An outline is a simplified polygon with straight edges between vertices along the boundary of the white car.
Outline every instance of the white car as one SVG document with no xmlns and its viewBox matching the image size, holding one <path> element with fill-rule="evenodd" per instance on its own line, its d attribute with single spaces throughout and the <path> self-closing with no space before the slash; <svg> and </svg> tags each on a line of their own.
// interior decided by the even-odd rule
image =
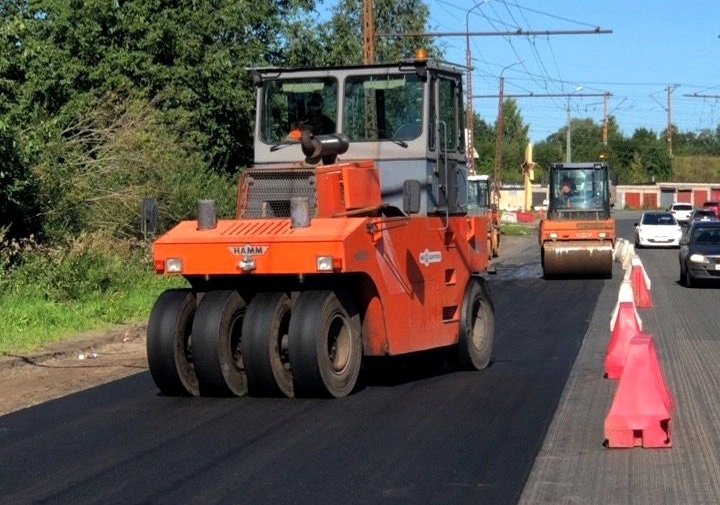
<svg viewBox="0 0 720 505">
<path fill-rule="evenodd" d="M 687 223 L 690 221 L 692 212 L 694 210 L 692 205 L 688 203 L 674 203 L 668 210 L 675 218 L 679 223 Z"/>
<path fill-rule="evenodd" d="M 679 247 L 682 234 L 682 228 L 671 212 L 654 211 L 643 213 L 639 222 L 635 224 L 635 248 L 648 247 Z"/>
</svg>

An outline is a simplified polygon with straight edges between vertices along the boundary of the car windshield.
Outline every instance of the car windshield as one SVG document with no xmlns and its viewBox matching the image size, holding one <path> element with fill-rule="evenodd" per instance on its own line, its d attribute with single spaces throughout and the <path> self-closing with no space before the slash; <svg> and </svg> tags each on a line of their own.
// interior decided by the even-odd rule
<svg viewBox="0 0 720 505">
<path fill-rule="evenodd" d="M 263 141 L 269 143 L 277 143 L 286 140 L 292 129 L 305 125 L 311 126 L 315 134 L 334 133 L 337 119 L 337 89 L 338 85 L 336 79 L 329 77 L 275 80 L 269 78 L 263 82 L 263 91 L 261 107 L 260 134 Z"/>
<path fill-rule="evenodd" d="M 672 206 L 672 210 L 688 211 L 692 210 L 692 206 L 688 204 L 676 204 Z"/>
<path fill-rule="evenodd" d="M 655 213 L 651 214 L 645 214 L 642 219 L 642 225 L 672 225 L 676 224 L 675 218 L 670 214 L 662 214 Z"/>
<path fill-rule="evenodd" d="M 720 243 L 720 228 L 698 228 L 693 231 L 692 237 L 692 241 L 696 243 Z"/>
</svg>

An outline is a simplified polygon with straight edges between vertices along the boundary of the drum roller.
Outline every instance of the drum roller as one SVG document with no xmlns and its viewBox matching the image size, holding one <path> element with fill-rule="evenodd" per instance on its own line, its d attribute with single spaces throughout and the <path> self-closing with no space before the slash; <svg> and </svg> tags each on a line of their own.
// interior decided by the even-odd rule
<svg viewBox="0 0 720 505">
<path fill-rule="evenodd" d="M 578 276 L 587 277 L 594 276 L 608 278 L 612 277 L 612 267 L 613 245 L 608 241 L 560 241 L 558 242 L 544 242 L 542 252 L 543 270 L 546 278 L 553 277 L 573 277 Z"/>
</svg>

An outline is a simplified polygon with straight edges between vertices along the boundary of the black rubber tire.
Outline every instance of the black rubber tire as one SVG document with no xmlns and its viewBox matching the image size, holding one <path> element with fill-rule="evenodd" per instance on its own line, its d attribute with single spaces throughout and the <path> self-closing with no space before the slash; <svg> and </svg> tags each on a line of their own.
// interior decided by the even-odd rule
<svg viewBox="0 0 720 505">
<path fill-rule="evenodd" d="M 684 276 L 682 282 L 683 286 L 690 288 L 694 287 L 696 283 L 694 281 L 690 273 L 689 274 L 689 269 L 686 268 L 684 272 Z"/>
<path fill-rule="evenodd" d="M 489 365 L 493 347 L 495 323 L 493 307 L 487 284 L 483 278 L 477 277 L 471 277 L 465 292 L 461 312 L 459 335 L 457 350 L 457 366 L 464 370 L 480 370 L 485 368 Z"/>
<path fill-rule="evenodd" d="M 288 333 L 291 310 L 291 299 L 284 293 L 259 293 L 254 296 L 248 306 L 243 324 L 242 337 L 242 350 L 248 385 L 248 391 L 251 396 L 294 397 L 293 381 L 288 354 Z"/>
<path fill-rule="evenodd" d="M 193 358 L 202 396 L 242 396 L 247 394 L 247 383 L 241 350 L 241 339 L 242 325 L 247 304 L 237 291 L 231 290 L 209 291 L 202 299 L 198 306 L 192 330 L 193 336 Z"/>
<path fill-rule="evenodd" d="M 297 397 L 343 397 L 349 395 L 356 386 L 362 362 L 362 342 L 360 317 L 354 303 L 344 292 L 322 291 L 306 291 L 300 295 L 293 308 L 289 330 L 289 355 L 293 376 L 294 392 Z"/>
<path fill-rule="evenodd" d="M 154 382 L 163 394 L 171 396 L 199 396 L 199 386 L 192 360 L 192 347 L 191 330 L 196 309 L 195 295 L 188 289 L 172 289 L 161 293 L 154 305 L 149 318 L 147 330 L 146 347 L 149 368 Z"/>
</svg>

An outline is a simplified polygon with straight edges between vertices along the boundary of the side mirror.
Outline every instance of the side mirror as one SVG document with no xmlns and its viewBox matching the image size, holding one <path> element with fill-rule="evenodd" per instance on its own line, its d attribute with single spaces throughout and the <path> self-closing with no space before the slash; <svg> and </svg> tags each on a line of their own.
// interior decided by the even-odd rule
<svg viewBox="0 0 720 505">
<path fill-rule="evenodd" d="M 405 180 L 403 184 L 403 211 L 407 214 L 414 214 L 419 212 L 420 208 L 421 182 L 417 180 Z"/>
</svg>

